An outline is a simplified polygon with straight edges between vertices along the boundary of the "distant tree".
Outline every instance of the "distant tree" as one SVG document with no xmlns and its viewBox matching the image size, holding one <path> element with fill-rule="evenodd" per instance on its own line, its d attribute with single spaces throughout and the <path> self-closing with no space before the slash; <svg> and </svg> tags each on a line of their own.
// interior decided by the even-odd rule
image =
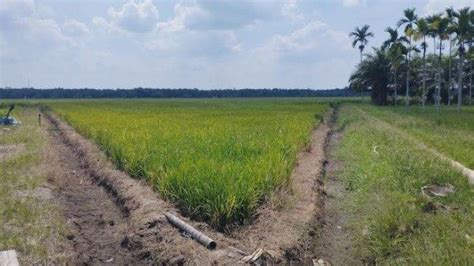
<svg viewBox="0 0 474 266">
<path fill-rule="evenodd" d="M 405 46 L 408 42 L 408 39 L 404 36 L 399 36 L 398 31 L 399 30 L 389 27 L 385 30 L 390 36 L 382 45 L 382 50 L 388 50 L 387 54 L 389 59 L 391 63 L 391 68 L 393 72 L 394 82 L 394 93 L 393 98 L 395 106 L 398 98 L 397 90 L 398 92 L 398 71 L 402 65 L 403 57 L 407 50 Z"/>
<path fill-rule="evenodd" d="M 423 52 L 422 57 L 423 64 L 422 75 L 422 106 L 424 107 L 425 105 L 427 92 L 426 87 L 426 81 L 427 77 L 426 68 L 426 53 L 428 46 L 426 39 L 430 32 L 430 27 L 426 19 L 422 18 L 420 18 L 416 23 L 417 27 L 415 28 L 417 29 L 414 34 L 414 39 L 415 41 L 422 40 L 421 47 Z"/>
<path fill-rule="evenodd" d="M 352 47 L 356 47 L 358 44 L 358 48 L 360 53 L 360 61 L 362 64 L 363 58 L 363 52 L 365 48 L 368 43 L 368 38 L 370 37 L 374 37 L 373 33 L 369 31 L 369 25 L 364 25 L 362 28 L 356 27 L 353 32 L 351 32 L 348 36 L 353 38 L 352 45 Z M 361 92 L 361 96 L 363 96 L 363 87 L 360 87 Z"/>
<path fill-rule="evenodd" d="M 437 66 L 436 81 L 436 86 L 435 103 L 438 110 L 439 110 L 441 101 L 441 93 L 442 87 L 441 89 L 442 84 L 441 80 L 442 75 L 441 70 L 442 72 L 442 58 L 443 40 L 447 40 L 449 35 L 448 31 L 449 27 L 449 19 L 440 14 L 432 17 L 431 25 L 432 33 L 435 39 L 437 36 L 439 40 L 439 53 Z"/>
<path fill-rule="evenodd" d="M 373 33 L 369 31 L 369 25 L 364 25 L 362 28 L 356 27 L 353 32 L 352 32 L 348 35 L 353 38 L 352 46 L 354 47 L 358 44 L 359 44 L 358 48 L 360 52 L 360 60 L 362 63 L 362 58 L 363 52 L 365 48 L 368 43 L 368 38 L 370 37 L 374 37 Z"/>
<path fill-rule="evenodd" d="M 474 73 L 473 73 L 474 53 L 474 10 L 470 10 L 470 32 L 468 41 L 469 47 L 468 59 L 469 61 L 469 105 L 472 105 L 472 91 L 473 81 L 472 83 Z"/>
<path fill-rule="evenodd" d="M 458 46 L 458 53 L 459 57 L 458 68 L 458 98 L 457 109 L 460 110 L 462 103 L 462 95 L 463 85 L 464 71 L 463 66 L 465 58 L 465 43 L 469 40 L 472 33 L 471 17 L 470 8 L 466 7 L 454 13 L 453 30 L 456 35 L 456 39 Z"/>
<path fill-rule="evenodd" d="M 390 80 L 390 61 L 388 57 L 386 52 L 382 49 L 378 49 L 374 48 L 374 54 L 367 55 L 366 59 L 361 62 L 358 66 L 356 70 L 351 76 L 349 80 L 352 86 L 357 86 L 362 85 L 366 87 L 371 87 L 371 99 L 374 104 L 379 105 L 387 105 L 388 87 Z"/>
<path fill-rule="evenodd" d="M 411 46 L 412 42 L 412 38 L 415 31 L 414 27 L 416 22 L 418 18 L 416 14 L 415 13 L 415 8 L 411 8 L 413 9 L 405 9 L 404 12 L 404 17 L 398 21 L 397 25 L 398 27 L 405 26 L 404 31 L 405 35 L 409 38 L 409 46 Z M 406 106 L 407 108 L 409 103 L 410 81 L 410 73 L 411 67 L 410 69 L 411 50 L 415 50 L 413 49 L 409 49 L 407 53 L 407 66 L 406 89 Z"/>
<path fill-rule="evenodd" d="M 452 42 L 453 44 L 452 36 L 455 30 L 454 26 L 453 25 L 455 17 L 455 10 L 451 7 L 446 9 L 446 20 L 447 18 L 449 24 L 447 32 L 448 34 L 449 49 L 448 66 L 448 84 L 447 89 L 448 93 L 447 103 L 449 107 L 451 104 L 451 90 L 453 86 L 452 75 Z"/>
</svg>

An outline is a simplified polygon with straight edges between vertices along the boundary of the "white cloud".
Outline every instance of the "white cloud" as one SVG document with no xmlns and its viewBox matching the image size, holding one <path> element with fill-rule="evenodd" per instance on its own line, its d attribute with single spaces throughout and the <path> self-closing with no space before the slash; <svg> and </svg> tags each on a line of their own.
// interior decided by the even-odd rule
<svg viewBox="0 0 474 266">
<path fill-rule="evenodd" d="M 471 7 L 471 9 L 474 5 L 474 0 L 428 0 L 428 3 L 424 6 L 424 10 L 425 14 L 431 14 L 439 12 L 444 12 L 446 8 L 453 6 L 456 9 L 458 9 L 466 7 Z"/>
<path fill-rule="evenodd" d="M 182 58 L 205 57 L 213 58 L 213 57 L 226 55 L 240 51 L 240 44 L 233 31 L 213 31 L 197 32 L 192 30 L 188 30 L 184 28 L 179 30 L 172 30 L 168 27 L 157 31 L 154 35 L 152 39 L 145 42 L 145 48 L 154 51 L 163 52 L 164 56 L 170 55 L 176 57 Z"/>
<path fill-rule="evenodd" d="M 353 62 L 357 61 L 357 52 L 352 49 L 346 32 L 339 31 L 343 26 L 332 23 L 320 13 L 316 14 L 315 10 L 321 8 L 311 1 L 301 2 L 297 0 L 261 1 L 244 0 L 240 1 L 228 0 L 181 0 L 176 3 L 162 2 L 154 0 L 126 0 L 111 7 L 105 2 L 72 2 L 66 6 L 56 1 L 48 1 L 50 7 L 39 1 L 29 0 L 0 0 L 0 66 L 5 70 L 0 80 L 0 85 L 21 84 L 25 80 L 25 75 L 31 75 L 35 85 L 48 86 L 134 87 L 139 86 L 197 87 L 204 88 L 243 87 L 333 87 L 345 83 Z M 83 4 L 98 8 L 89 12 L 76 12 L 77 5 Z M 98 29 L 105 30 L 113 34 L 99 34 Z M 363 4 L 365 0 L 356 1 Z"/>
<path fill-rule="evenodd" d="M 93 19 L 93 23 L 110 31 L 120 32 L 121 30 L 130 32 L 143 33 L 153 30 L 158 21 L 158 10 L 151 0 L 129 0 L 118 9 L 111 7 L 109 8 L 108 13 L 109 18 L 95 17 Z"/>
<path fill-rule="evenodd" d="M 290 19 L 290 20 L 297 21 L 302 20 L 306 17 L 304 15 L 299 8 L 297 1 L 298 0 L 287 0 L 283 2 L 283 4 L 281 10 L 283 16 Z"/>
<path fill-rule="evenodd" d="M 76 20 L 71 19 L 64 21 L 63 27 L 63 31 L 66 35 L 80 38 L 86 36 L 90 34 L 90 32 L 87 26 L 83 23 Z"/>
<path fill-rule="evenodd" d="M 281 53 L 299 53 L 311 50 L 310 52 L 314 54 L 319 54 L 327 52 L 328 49 L 333 50 L 350 50 L 350 43 L 346 33 L 332 29 L 322 21 L 312 20 L 302 27 L 294 31 L 287 35 L 282 35 L 278 34 L 273 37 L 270 42 L 265 45 L 261 50 L 271 51 Z"/>
<path fill-rule="evenodd" d="M 342 3 L 344 7 L 354 7 L 359 5 L 360 3 L 361 5 L 362 0 L 342 0 Z"/>
<path fill-rule="evenodd" d="M 32 16 L 35 12 L 35 5 L 33 0 L 7 0 L 0 3 L 0 29 L 7 31 L 10 30 L 14 30 L 21 26 L 22 22 L 21 21 L 23 18 Z"/>
<path fill-rule="evenodd" d="M 193 4 L 189 5 L 178 3 L 174 7 L 174 17 L 168 21 L 158 23 L 158 30 L 164 32 L 174 32 L 178 31 L 185 30 L 187 24 L 192 24 L 194 20 L 195 22 L 201 18 L 205 18 L 209 16 L 209 12 L 205 11 L 199 5 Z"/>
<path fill-rule="evenodd" d="M 194 6 L 184 19 L 184 23 L 187 28 L 194 30 L 235 30 L 252 25 L 259 21 L 275 16 L 275 11 L 277 11 L 278 4 L 270 1 L 242 1 L 226 0 L 214 1 L 198 0 L 191 5 Z"/>
<path fill-rule="evenodd" d="M 45 48 L 51 48 L 55 45 L 60 44 L 75 46 L 79 44 L 80 39 L 75 37 L 82 37 L 88 32 L 87 25 L 74 20 L 67 20 L 62 27 L 52 18 L 43 17 L 44 10 L 48 11 L 45 13 L 53 13 L 50 9 L 43 6 L 39 6 L 32 0 L 7 0 L 0 5 L 0 22 L 3 35 L 7 40 L 5 45 L 11 45 L 13 50 L 18 45 L 10 44 L 14 40 L 19 41 L 21 45 L 25 41 L 34 43 Z"/>
<path fill-rule="evenodd" d="M 202 58 L 207 56 L 211 58 L 222 56 L 240 51 L 240 44 L 234 32 L 247 23 L 252 23 L 252 19 L 248 19 L 239 18 L 233 22 L 225 21 L 234 19 L 227 17 L 213 9 L 208 9 L 207 2 L 204 2 L 204 7 L 199 3 L 195 2 L 190 4 L 177 3 L 174 7 L 174 15 L 170 20 L 158 23 L 152 39 L 145 42 L 145 49 L 156 51 L 164 51 L 188 58 Z M 217 4 L 219 10 L 225 13 L 228 6 L 235 6 L 234 2 L 228 1 L 224 1 Z M 245 2 L 236 4 L 240 5 Z"/>
</svg>

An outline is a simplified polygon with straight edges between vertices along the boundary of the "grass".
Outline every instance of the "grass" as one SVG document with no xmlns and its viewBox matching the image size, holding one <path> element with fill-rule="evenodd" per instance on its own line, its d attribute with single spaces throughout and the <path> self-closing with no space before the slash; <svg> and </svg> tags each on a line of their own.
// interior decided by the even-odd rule
<svg viewBox="0 0 474 266">
<path fill-rule="evenodd" d="M 341 204 L 351 213 L 350 225 L 356 238 L 357 251 L 368 263 L 387 264 L 436 264 L 467 265 L 472 263 L 474 244 L 472 238 L 474 234 L 474 191 L 468 183 L 466 178 L 456 171 L 447 163 L 432 155 L 413 143 L 413 138 L 406 136 L 404 131 L 393 130 L 399 126 L 410 134 L 414 134 L 406 124 L 406 120 L 417 119 L 421 116 L 437 118 L 438 114 L 423 114 L 413 113 L 403 117 L 401 110 L 389 108 L 378 108 L 350 105 L 342 107 L 338 128 L 344 128 L 344 136 L 336 152 L 337 158 L 345 163 L 340 173 L 341 178 L 348 188 L 348 195 Z M 443 198 L 439 197 L 430 200 L 421 195 L 420 187 L 435 184 L 443 185 L 448 183 L 455 187 L 455 193 Z M 454 132 L 464 130 L 471 138 L 473 133 L 468 130 L 473 125 L 463 126 L 463 119 L 470 119 L 469 110 L 458 116 L 465 118 L 454 121 L 444 118 L 441 127 L 453 127 Z M 431 131 L 431 120 L 421 122 L 417 130 L 420 135 L 437 135 Z M 443 204 L 448 210 L 427 211 L 432 204 Z M 385 118 L 382 120 L 374 120 L 373 116 Z M 390 123 L 384 121 L 387 116 Z"/>
<path fill-rule="evenodd" d="M 419 107 L 413 107 L 407 112 L 404 107 L 388 107 L 380 108 L 372 106 L 363 106 L 362 109 L 369 111 L 372 115 L 401 129 L 407 133 L 432 147 L 469 168 L 474 169 L 474 158 L 473 154 L 474 144 L 474 107 L 464 106 L 462 112 L 458 112 L 455 107 L 443 107 L 440 112 L 436 112 L 435 108 L 430 106 L 425 111 Z"/>
<path fill-rule="evenodd" d="M 59 259 L 60 254 L 54 254 L 55 247 L 60 243 L 60 239 L 64 229 L 64 220 L 54 203 L 37 198 L 30 193 L 47 182 L 47 177 L 41 166 L 46 163 L 41 151 L 47 146 L 45 134 L 37 125 L 37 112 L 31 109 L 26 109 L 19 107 L 14 112 L 15 117 L 23 122 L 19 128 L 9 128 L 11 131 L 6 131 L 0 125 L 0 145 L 24 145 L 24 149 L 14 155 L 0 159 L 0 250 L 16 249 L 19 254 L 21 264 L 40 264 L 55 259 Z M 0 114 L 7 110 L 0 107 Z"/>
<path fill-rule="evenodd" d="M 133 176 L 146 178 L 163 196 L 173 202 L 191 217 L 204 220 L 216 228 L 225 229 L 234 224 L 242 224 L 250 219 L 258 206 L 272 191 L 289 183 L 289 178 L 299 151 L 308 144 L 311 130 L 318 122 L 328 108 L 328 103 L 313 99 L 243 99 L 209 100 L 104 100 L 51 102 L 47 103 L 81 133 L 95 140 L 118 167 Z"/>
</svg>

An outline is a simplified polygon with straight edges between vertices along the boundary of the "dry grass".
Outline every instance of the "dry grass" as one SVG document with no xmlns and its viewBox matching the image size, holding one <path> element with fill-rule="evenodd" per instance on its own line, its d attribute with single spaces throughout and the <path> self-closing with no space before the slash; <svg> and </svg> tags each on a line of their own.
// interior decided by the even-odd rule
<svg viewBox="0 0 474 266">
<path fill-rule="evenodd" d="M 49 177 L 53 175 L 54 168 L 49 164 L 50 154 L 45 133 L 37 124 L 37 114 L 34 109 L 17 108 L 14 115 L 23 122 L 22 126 L 5 130 L 1 127 L 2 134 L 0 140 L 0 146 L 5 148 L 0 161 L 0 212 L 0 250 L 13 249 L 17 250 L 19 254 L 19 259 L 22 264 L 39 264 L 54 261 L 59 262 L 63 261 L 65 254 L 61 251 L 65 226 L 64 220 L 52 198 L 52 188 L 47 182 Z"/>
</svg>

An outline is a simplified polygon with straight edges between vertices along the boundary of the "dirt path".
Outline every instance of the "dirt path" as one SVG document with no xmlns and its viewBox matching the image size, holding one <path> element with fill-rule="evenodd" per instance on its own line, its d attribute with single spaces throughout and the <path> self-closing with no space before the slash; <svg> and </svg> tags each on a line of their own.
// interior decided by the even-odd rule
<svg viewBox="0 0 474 266">
<path fill-rule="evenodd" d="M 325 148 L 327 156 L 324 175 L 324 184 L 325 192 L 322 196 L 323 205 L 319 223 L 316 227 L 317 232 L 314 238 L 312 249 L 313 256 L 318 260 L 322 260 L 330 263 L 334 265 L 360 265 L 364 263 L 357 258 L 354 249 L 352 235 L 347 226 L 348 219 L 350 219 L 350 215 L 346 212 L 341 204 L 344 200 L 346 193 L 346 188 L 343 183 L 338 177 L 339 172 L 342 168 L 342 162 L 338 161 L 334 153 L 342 137 L 343 132 L 334 129 L 334 124 L 337 119 L 338 112 L 336 112 L 332 119 L 330 127 L 332 128 Z"/>
</svg>

